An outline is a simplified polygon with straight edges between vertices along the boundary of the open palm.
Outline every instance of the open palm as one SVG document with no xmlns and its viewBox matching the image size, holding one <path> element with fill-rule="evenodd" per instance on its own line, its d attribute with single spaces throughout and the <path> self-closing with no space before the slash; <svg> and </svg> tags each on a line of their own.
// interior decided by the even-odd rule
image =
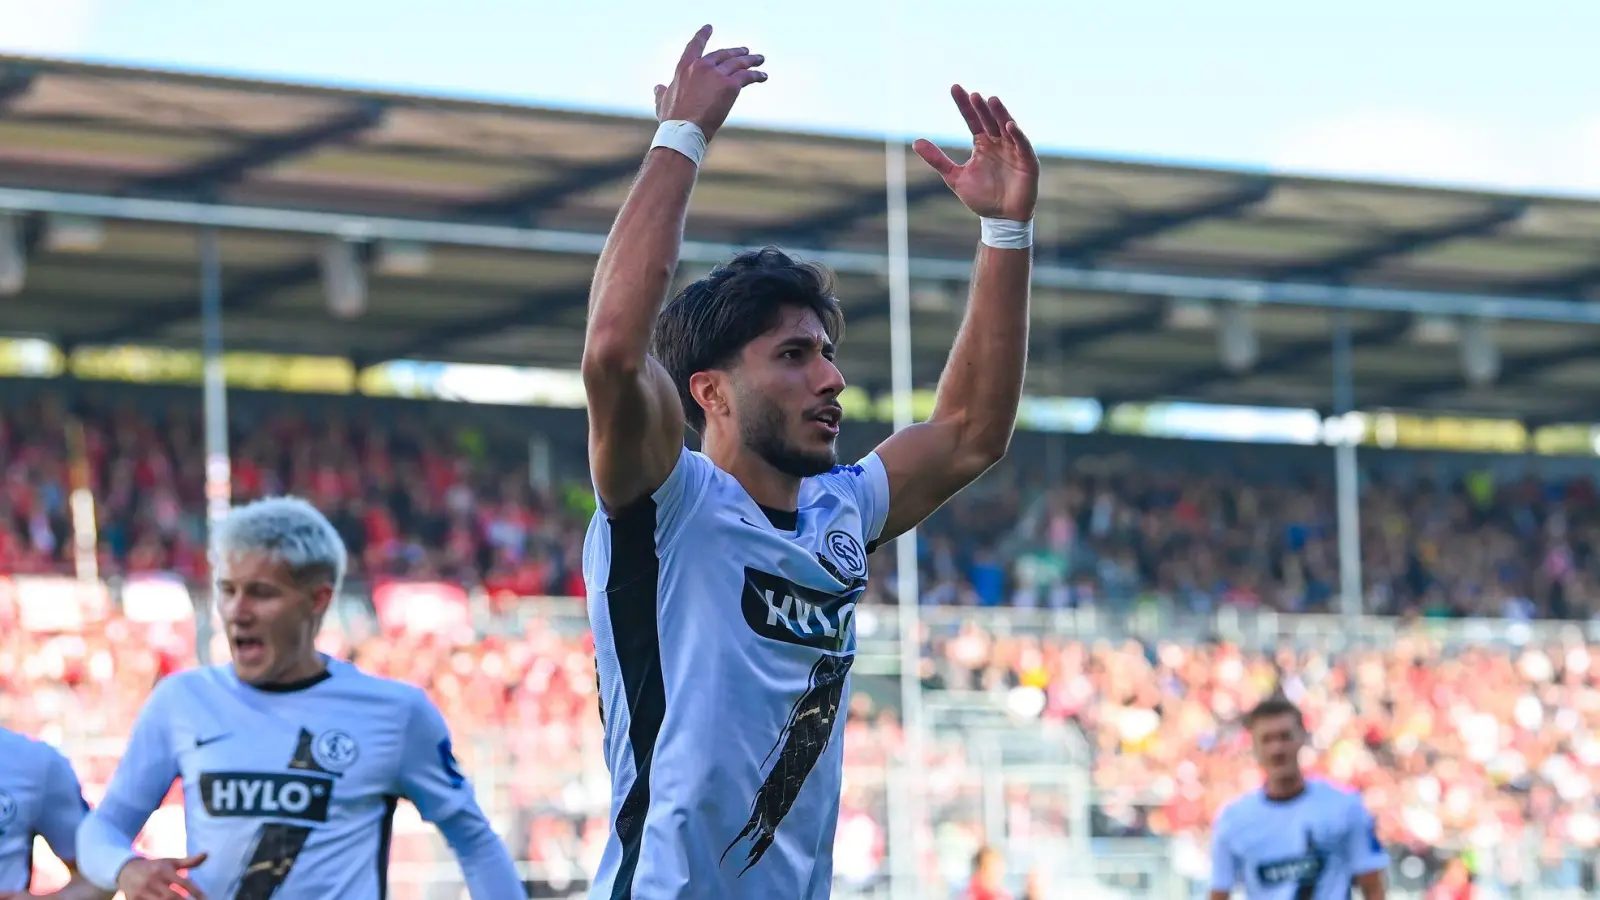
<svg viewBox="0 0 1600 900">
<path fill-rule="evenodd" d="M 983 217 L 1025 221 L 1032 219 L 1037 199 L 1040 166 L 1037 156 L 1029 141 L 999 98 L 968 92 L 959 85 L 953 85 L 951 93 L 973 136 L 973 152 L 965 163 L 957 164 L 936 145 L 924 139 L 917 140 L 912 147 L 943 179 L 961 201 L 973 212 Z"/>
</svg>

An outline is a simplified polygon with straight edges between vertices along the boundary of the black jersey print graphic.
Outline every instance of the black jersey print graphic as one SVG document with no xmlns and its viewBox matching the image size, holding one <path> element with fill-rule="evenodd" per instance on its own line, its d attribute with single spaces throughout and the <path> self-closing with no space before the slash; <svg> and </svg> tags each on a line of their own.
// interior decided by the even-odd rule
<svg viewBox="0 0 1600 900">
<path fill-rule="evenodd" d="M 310 825 L 264 823 L 258 830 L 254 847 L 233 895 L 234 900 L 268 900 L 278 891 L 289 876 L 312 831 Z M 301 728 L 296 749 L 288 765 L 290 769 L 322 774 L 321 820 L 325 821 L 332 785 L 331 773 L 318 762 L 314 751 L 314 737 L 309 730 Z"/>
<path fill-rule="evenodd" d="M 1327 853 L 1318 849 L 1309 828 L 1305 833 L 1305 850 L 1302 855 L 1263 863 L 1257 869 L 1258 881 L 1269 886 L 1292 883 L 1296 885 L 1295 900 L 1313 900 L 1319 883 L 1326 867 Z"/>
<path fill-rule="evenodd" d="M 763 763 L 778 758 L 755 796 L 749 820 L 721 857 L 724 863 L 731 851 L 742 842 L 748 844 L 741 876 L 760 861 L 775 839 L 777 829 L 792 807 L 805 782 L 829 744 L 842 699 L 845 681 L 853 661 L 852 657 L 823 655 L 811 669 L 808 690 L 794 703 L 787 723 Z"/>
</svg>

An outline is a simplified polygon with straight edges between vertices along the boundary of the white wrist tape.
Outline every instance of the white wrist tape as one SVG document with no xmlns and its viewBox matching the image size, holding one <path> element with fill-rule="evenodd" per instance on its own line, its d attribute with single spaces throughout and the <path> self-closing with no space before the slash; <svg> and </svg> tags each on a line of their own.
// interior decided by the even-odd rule
<svg viewBox="0 0 1600 900">
<path fill-rule="evenodd" d="M 678 152 L 687 157 L 698 167 L 702 163 L 707 151 L 707 140 L 699 126 L 687 120 L 670 120 L 660 123 L 650 148 L 665 147 Z"/>
<path fill-rule="evenodd" d="M 999 249 L 1027 249 L 1033 245 L 1034 223 L 1032 219 L 1025 222 L 986 217 L 980 219 L 981 240 L 984 245 Z"/>
</svg>

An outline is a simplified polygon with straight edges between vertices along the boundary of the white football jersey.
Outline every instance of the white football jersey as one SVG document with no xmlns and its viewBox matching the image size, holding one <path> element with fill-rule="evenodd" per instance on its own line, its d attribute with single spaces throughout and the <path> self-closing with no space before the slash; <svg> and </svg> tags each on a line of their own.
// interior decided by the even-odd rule
<svg viewBox="0 0 1600 900">
<path fill-rule="evenodd" d="M 1230 892 L 1241 883 L 1249 900 L 1349 900 L 1355 877 L 1388 868 L 1389 859 L 1376 834 L 1375 824 L 1359 795 L 1310 779 L 1301 795 L 1282 801 L 1270 799 L 1259 789 L 1234 800 L 1218 815 L 1213 834 L 1213 890 Z"/>
<path fill-rule="evenodd" d="M 242 683 L 228 664 L 178 673 L 160 682 L 143 709 L 104 799 L 92 815 L 143 824 L 177 779 L 182 779 L 188 852 L 210 854 L 190 877 L 213 900 L 324 900 L 380 900 L 385 894 L 392 817 L 399 797 L 412 801 L 424 818 L 435 823 L 468 808 L 477 811 L 474 793 L 456 766 L 445 721 L 430 700 L 417 687 L 363 673 L 347 663 L 329 659 L 327 674 L 296 685 L 262 690 Z M 111 884 L 126 859 L 89 859 L 102 851 L 85 839 L 83 871 L 98 884 Z"/>
<path fill-rule="evenodd" d="M 591 898 L 826 898 L 831 891 L 833 850 L 842 778 L 842 734 L 856 644 L 854 610 L 868 578 L 867 554 L 883 528 L 889 497 L 887 475 L 877 455 L 802 481 L 796 513 L 764 509 L 734 479 L 703 455 L 685 449 L 667 481 L 652 495 L 623 510 L 595 515 L 586 538 L 585 570 L 613 792 L 611 829 Z"/>
<path fill-rule="evenodd" d="M 0 727 L 0 806 L 0 894 L 27 891 L 32 879 L 35 836 L 42 836 L 58 858 L 70 862 L 76 861 L 76 831 L 87 811 L 80 784 L 69 761 L 50 745 Z"/>
</svg>

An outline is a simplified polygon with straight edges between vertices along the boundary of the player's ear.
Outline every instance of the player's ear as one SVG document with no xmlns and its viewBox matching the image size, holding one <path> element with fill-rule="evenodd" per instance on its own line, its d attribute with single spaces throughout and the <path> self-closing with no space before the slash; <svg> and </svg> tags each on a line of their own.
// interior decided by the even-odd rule
<svg viewBox="0 0 1600 900">
<path fill-rule="evenodd" d="M 705 412 L 707 419 L 727 414 L 731 403 L 731 391 L 726 373 L 716 370 L 704 370 L 690 375 L 689 386 L 691 395 Z"/>
<path fill-rule="evenodd" d="M 333 586 L 325 583 L 317 586 L 310 594 L 314 616 L 320 623 L 330 607 L 333 597 Z"/>
</svg>

